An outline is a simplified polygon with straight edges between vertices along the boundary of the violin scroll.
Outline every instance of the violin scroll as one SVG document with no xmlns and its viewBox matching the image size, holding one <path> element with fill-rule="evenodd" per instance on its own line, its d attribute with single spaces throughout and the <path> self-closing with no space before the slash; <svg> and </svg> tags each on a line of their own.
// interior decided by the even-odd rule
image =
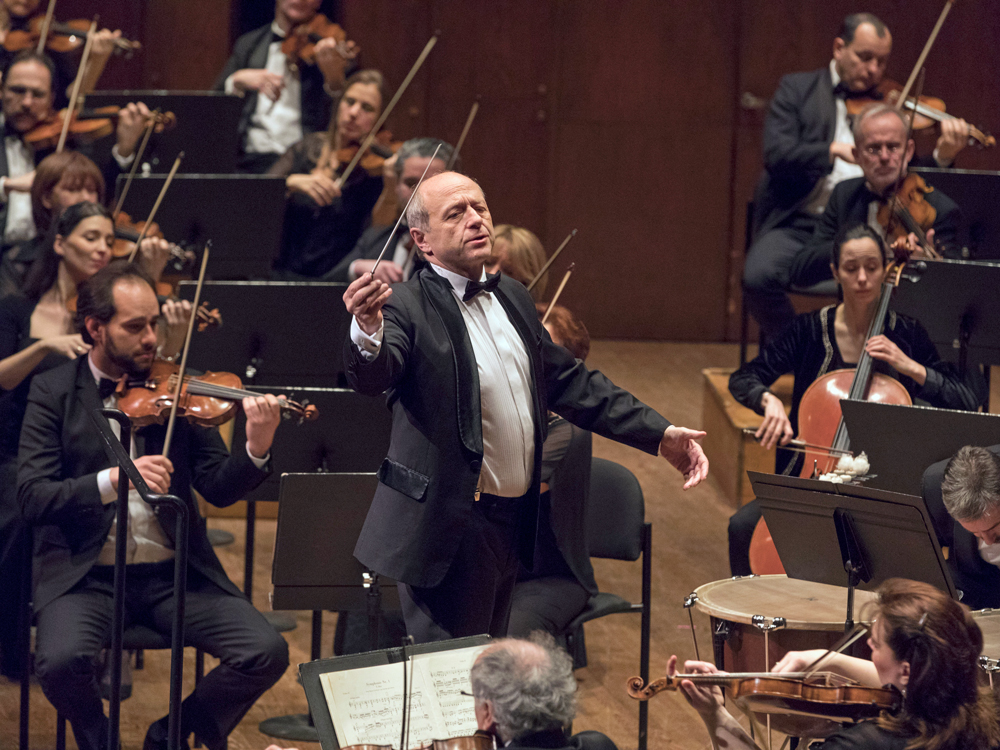
<svg viewBox="0 0 1000 750">
<path fill-rule="evenodd" d="M 647 701 L 660 692 L 667 690 L 677 690 L 677 684 L 675 680 L 668 676 L 660 678 L 651 682 L 647 685 L 641 677 L 637 676 L 630 677 L 626 684 L 626 690 L 631 698 L 641 701 Z"/>
</svg>

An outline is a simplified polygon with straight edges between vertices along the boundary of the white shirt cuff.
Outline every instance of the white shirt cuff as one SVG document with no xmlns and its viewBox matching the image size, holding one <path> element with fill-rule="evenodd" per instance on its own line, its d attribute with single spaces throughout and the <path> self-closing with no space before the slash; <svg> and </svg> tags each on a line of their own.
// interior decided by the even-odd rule
<svg viewBox="0 0 1000 750">
<path fill-rule="evenodd" d="M 117 500 L 117 492 L 113 487 L 110 478 L 111 469 L 107 469 L 100 471 L 97 475 L 97 482 L 102 504 L 106 505 Z"/>
<path fill-rule="evenodd" d="M 952 161 L 946 162 L 939 158 L 939 150 L 936 146 L 932 154 L 935 164 L 940 168 L 949 168 L 954 162 L 954 158 Z"/>
<path fill-rule="evenodd" d="M 377 355 L 380 349 L 382 341 L 384 325 L 379 328 L 373 335 L 369 335 L 361 330 L 356 318 L 354 317 L 351 324 L 351 340 L 361 351 L 362 356 L 368 360 L 374 359 Z"/>
<path fill-rule="evenodd" d="M 358 261 L 356 260 L 349 265 L 348 270 L 348 280 L 352 282 L 356 280 L 358 276 L 355 269 Z"/>
<path fill-rule="evenodd" d="M 246 94 L 241 90 L 237 90 L 234 83 L 234 79 L 235 73 L 226 78 L 224 85 L 224 93 L 231 95 L 236 95 L 242 97 Z"/>
<path fill-rule="evenodd" d="M 123 169 L 130 167 L 135 158 L 135 152 L 127 157 L 121 156 L 117 143 L 112 147 L 111 152 L 113 157 L 119 166 Z"/>
<path fill-rule="evenodd" d="M 9 197 L 6 187 L 6 183 L 8 178 L 5 176 L 0 176 L 0 203 L 7 202 Z"/>
<path fill-rule="evenodd" d="M 250 459 L 253 463 L 258 469 L 263 469 L 270 459 L 270 452 L 267 453 L 265 457 L 261 458 L 257 458 L 250 452 L 248 444 L 246 447 L 247 454 Z"/>
</svg>

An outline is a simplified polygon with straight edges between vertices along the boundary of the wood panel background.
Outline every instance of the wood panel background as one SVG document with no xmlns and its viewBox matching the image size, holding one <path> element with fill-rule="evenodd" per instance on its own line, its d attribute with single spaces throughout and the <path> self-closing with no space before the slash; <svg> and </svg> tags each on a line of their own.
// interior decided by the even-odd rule
<svg viewBox="0 0 1000 750">
<path fill-rule="evenodd" d="M 571 260 L 578 264 L 563 301 L 578 313 L 595 337 L 677 340 L 732 340 L 737 332 L 745 207 L 759 173 L 763 110 L 782 73 L 825 65 L 842 16 L 859 8 L 846 0 L 704 0 L 698 4 L 677 0 L 463 0 L 343 0 L 329 5 L 361 48 L 363 65 L 380 68 L 396 86 L 433 32 L 440 31 L 439 43 L 389 122 L 397 138 L 430 135 L 456 140 L 472 102 L 479 96 L 481 111 L 463 151 L 464 168 L 484 186 L 495 221 L 524 225 L 537 233 L 551 252 L 573 227 L 580 233 L 554 268 L 553 286 Z M 204 88 L 211 84 L 229 53 L 232 36 L 268 0 L 129 0 L 59 0 L 60 18 L 101 14 L 102 22 L 143 41 L 144 49 L 131 61 L 111 60 L 102 88 Z M 955 5 L 927 62 L 926 92 L 944 97 L 951 112 L 1000 132 L 1000 88 L 994 82 L 1000 63 L 998 0 L 966 0 Z M 894 34 L 889 76 L 904 81 L 940 11 L 941 1 L 869 0 L 865 7 L 883 18 Z M 959 167 L 1000 170 L 1000 153 L 963 151 Z"/>
</svg>

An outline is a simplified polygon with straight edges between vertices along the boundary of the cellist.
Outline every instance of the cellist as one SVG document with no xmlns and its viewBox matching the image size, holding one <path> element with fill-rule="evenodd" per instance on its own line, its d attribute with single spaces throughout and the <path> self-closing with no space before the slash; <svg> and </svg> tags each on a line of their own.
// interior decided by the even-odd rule
<svg viewBox="0 0 1000 750">
<path fill-rule="evenodd" d="M 756 435 L 766 449 L 788 444 L 797 432 L 799 404 L 810 383 L 834 369 L 853 368 L 864 350 L 876 361 L 874 369 L 898 380 L 913 397 L 940 408 L 975 410 L 981 399 L 963 382 L 955 368 L 941 359 L 923 326 L 914 319 L 890 311 L 885 322 L 885 333 L 865 340 L 877 307 L 886 267 L 886 250 L 881 236 L 871 227 L 859 223 L 842 227 L 834 238 L 828 266 L 843 293 L 843 302 L 797 316 L 781 335 L 766 344 L 759 355 L 730 376 L 729 389 L 736 400 L 765 417 Z M 734 575 L 750 574 L 747 553 L 751 536 L 760 514 L 755 500 L 739 510 L 729 521 L 730 564 Z M 791 413 L 786 415 L 781 400 L 768 389 L 780 376 L 790 372 L 795 374 Z M 796 454 L 778 450 L 776 472 L 790 473 L 797 468 Z"/>
</svg>

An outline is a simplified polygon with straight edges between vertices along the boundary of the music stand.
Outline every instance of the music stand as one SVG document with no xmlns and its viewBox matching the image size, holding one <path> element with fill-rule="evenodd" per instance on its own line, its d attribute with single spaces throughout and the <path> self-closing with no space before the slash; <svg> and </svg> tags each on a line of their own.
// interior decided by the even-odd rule
<svg viewBox="0 0 1000 750">
<path fill-rule="evenodd" d="M 214 281 L 205 283 L 201 299 L 220 309 L 223 320 L 222 328 L 205 331 L 192 338 L 189 361 L 196 368 L 236 372 L 249 385 L 283 386 L 290 383 L 302 387 L 345 386 L 343 346 L 349 332 L 351 319 L 341 299 L 347 284 L 322 282 L 236 281 Z M 178 294 L 182 299 L 193 300 L 196 282 L 181 281 Z M 216 248 L 214 243 L 210 267 L 215 261 Z"/>
<path fill-rule="evenodd" d="M 281 475 L 279 510 L 273 561 L 271 602 L 274 609 L 313 610 L 311 659 L 319 659 L 322 610 L 366 612 L 369 624 L 369 637 L 373 651 L 378 645 L 379 618 L 385 603 L 397 610 L 399 603 L 395 582 L 381 577 L 365 568 L 352 554 L 379 481 L 374 473 L 307 473 Z M 317 741 L 316 730 L 309 716 L 299 714 L 265 720 L 259 727 L 268 736 L 297 741 Z"/>
<path fill-rule="evenodd" d="M 285 206 L 285 178 L 269 175 L 177 174 L 156 215 L 156 221 L 166 238 L 183 246 L 199 249 L 208 240 L 213 241 L 212 253 L 207 273 L 212 279 L 238 279 L 269 278 L 273 262 L 279 253 Z M 135 175 L 122 209 L 136 220 L 145 219 L 156 200 L 167 174 Z M 118 176 L 116 195 L 120 193 L 128 175 Z"/>
<path fill-rule="evenodd" d="M 323 750 L 339 750 L 340 747 L 321 682 L 320 676 L 325 673 L 402 662 L 404 654 L 401 648 L 394 648 L 312 661 L 299 665 L 300 680 L 306 695 L 315 724 L 319 741 Z M 486 645 L 491 641 L 489 635 L 478 635 L 406 647 L 406 656 L 435 653 L 451 650 Z"/>
<path fill-rule="evenodd" d="M 957 600 L 958 596 L 922 498 L 859 486 L 839 484 L 750 471 L 749 477 L 777 551 L 788 577 L 848 588 L 845 630 L 853 626 L 854 588 L 872 590 L 889 578 L 900 577 L 927 582 L 944 591 Z"/>
<path fill-rule="evenodd" d="M 955 201 L 961 207 L 961 219 L 958 239 L 962 246 L 963 257 L 977 260 L 1000 259 L 1000 213 L 996 210 L 1000 202 L 1000 172 L 990 171 L 930 168 L 916 168 L 911 171 L 919 173 L 931 185 Z"/>
<path fill-rule="evenodd" d="M 994 324 L 1000 317 L 1000 263 L 940 260 L 910 262 L 906 267 L 893 297 L 892 306 L 896 312 L 906 314 L 920 321 L 939 350 L 944 353 L 951 349 L 957 349 L 959 370 L 964 374 L 969 364 L 1000 365 L 1000 328 Z"/>
<path fill-rule="evenodd" d="M 843 399 L 841 403 L 843 416 L 850 436 L 852 450 L 856 455 L 863 451 L 867 454 L 873 476 L 864 483 L 866 487 L 920 496 L 922 475 L 931 464 L 949 458 L 960 448 L 966 445 L 985 447 L 1000 444 L 1000 415 L 915 406 L 889 404 Z"/>
<path fill-rule="evenodd" d="M 132 102 L 142 102 L 151 109 L 176 114 L 175 127 L 151 135 L 142 161 L 150 165 L 153 171 L 167 171 L 180 151 L 185 151 L 183 171 L 188 173 L 225 174 L 236 172 L 239 145 L 238 126 L 244 103 L 244 98 L 213 91 L 122 90 L 118 91 L 97 91 L 86 96 L 85 107 L 89 109 L 107 106 L 124 106 Z"/>
</svg>

